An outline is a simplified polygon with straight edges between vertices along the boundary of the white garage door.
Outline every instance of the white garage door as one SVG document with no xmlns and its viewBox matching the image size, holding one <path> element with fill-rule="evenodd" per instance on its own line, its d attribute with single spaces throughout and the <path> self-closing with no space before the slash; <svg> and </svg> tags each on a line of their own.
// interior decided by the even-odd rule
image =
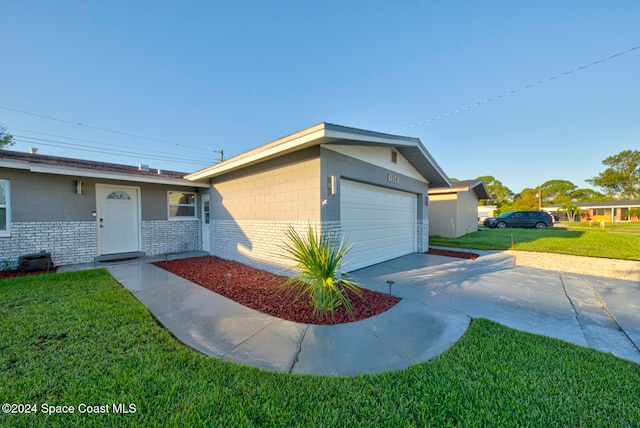
<svg viewBox="0 0 640 428">
<path fill-rule="evenodd" d="M 416 252 L 416 221 L 417 213 L 416 202 L 417 196 L 413 194 L 347 180 L 341 180 L 340 191 L 341 207 L 340 214 L 342 231 L 345 241 L 352 243 L 353 247 L 348 257 L 350 263 L 346 266 L 346 270 L 350 271 L 411 253 Z"/>
</svg>

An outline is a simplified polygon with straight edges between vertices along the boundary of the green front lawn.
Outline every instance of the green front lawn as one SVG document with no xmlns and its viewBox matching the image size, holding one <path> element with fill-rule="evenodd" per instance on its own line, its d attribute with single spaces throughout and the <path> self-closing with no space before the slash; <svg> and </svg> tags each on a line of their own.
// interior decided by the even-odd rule
<svg viewBox="0 0 640 428">
<path fill-rule="evenodd" d="M 268 426 L 562 426 L 637 426 L 640 416 L 640 366 L 613 356 L 544 337 L 522 333 L 485 320 L 474 320 L 464 337 L 438 359 L 397 372 L 349 377 L 303 376 L 262 371 L 207 357 L 180 344 L 152 318 L 145 308 L 102 269 L 85 272 L 35 276 L 0 280 L 0 396 L 1 402 L 33 404 L 40 412 L 28 415 L 0 414 L 0 426 Z M 66 406 L 109 406 L 110 414 L 89 414 L 43 415 L 43 404 Z M 114 414 L 112 404 L 135 404 L 135 414 Z"/>
<path fill-rule="evenodd" d="M 602 230 L 595 228 L 554 227 L 542 230 L 517 228 L 497 229 L 483 229 L 455 239 L 438 237 L 429 237 L 429 245 L 436 246 L 455 247 L 480 250 L 499 250 L 510 249 L 513 237 L 514 246 L 516 250 L 533 251 L 618 259 L 635 260 L 640 260 L 640 233 L 634 232 L 624 232 L 617 229 L 608 229 Z"/>
<path fill-rule="evenodd" d="M 622 230 L 624 231 L 640 233 L 640 222 L 605 222 L 605 230 Z M 571 228 L 584 229 L 594 230 L 595 229 L 600 229 L 600 222 L 562 222 L 561 225 Z"/>
</svg>

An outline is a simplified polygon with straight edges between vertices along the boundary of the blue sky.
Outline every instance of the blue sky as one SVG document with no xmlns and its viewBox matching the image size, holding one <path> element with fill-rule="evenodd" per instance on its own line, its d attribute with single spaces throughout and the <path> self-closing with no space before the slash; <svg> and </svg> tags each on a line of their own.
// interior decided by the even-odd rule
<svg viewBox="0 0 640 428">
<path fill-rule="evenodd" d="M 222 148 L 226 158 L 323 121 L 354 127 L 418 137 L 450 177 L 465 179 L 491 174 L 516 193 L 552 179 L 566 179 L 581 187 L 590 187 L 583 181 L 605 170 L 601 160 L 623 150 L 640 148 L 640 49 L 489 103 L 416 126 L 408 126 L 576 68 L 640 45 L 640 4 L 637 0 L 603 1 L 370 1 L 171 1 L 1 1 L 0 41 L 3 63 L 0 73 L 0 120 L 17 139 L 16 151 L 35 146 L 42 153 L 192 172 L 213 163 Z"/>
</svg>

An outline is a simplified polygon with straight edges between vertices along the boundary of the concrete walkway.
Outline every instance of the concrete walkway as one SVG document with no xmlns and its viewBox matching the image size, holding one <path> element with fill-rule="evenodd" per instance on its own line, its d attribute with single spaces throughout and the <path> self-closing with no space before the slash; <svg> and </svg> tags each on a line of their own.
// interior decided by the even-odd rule
<svg viewBox="0 0 640 428">
<path fill-rule="evenodd" d="M 481 252 L 482 256 L 475 261 L 421 254 L 413 254 L 354 272 L 360 282 L 369 288 L 384 293 L 388 292 L 387 280 L 394 280 L 393 294 L 404 299 L 389 311 L 362 321 L 332 326 L 305 325 L 276 318 L 248 308 L 150 264 L 166 257 L 159 257 L 129 262 L 68 267 L 60 271 L 94 267 L 106 267 L 113 277 L 130 291 L 181 342 L 208 355 L 239 363 L 282 372 L 345 375 L 403 369 L 413 364 L 432 359 L 451 347 L 464 333 L 472 318 L 487 318 L 520 330 L 555 337 L 576 344 L 593 348 L 640 363 L 640 283 L 513 266 L 509 254 L 500 252 Z M 190 253 L 172 256 L 178 258 L 203 254 Z"/>
</svg>

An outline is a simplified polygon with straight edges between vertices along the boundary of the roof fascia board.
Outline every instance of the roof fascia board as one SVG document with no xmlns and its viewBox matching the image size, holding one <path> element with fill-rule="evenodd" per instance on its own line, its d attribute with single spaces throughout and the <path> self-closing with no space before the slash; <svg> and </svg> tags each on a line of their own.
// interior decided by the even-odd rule
<svg viewBox="0 0 640 428">
<path fill-rule="evenodd" d="M 197 183 L 183 179 L 163 177 L 157 177 L 141 175 L 136 175 L 120 173 L 112 173 L 105 171 L 92 171 L 84 169 L 64 167 L 48 165 L 38 165 L 34 164 L 29 167 L 31 172 L 49 174 L 75 176 L 104 179 L 141 182 L 159 184 L 164 184 L 190 187 L 209 188 L 209 183 Z"/>
<path fill-rule="evenodd" d="M 469 189 L 474 191 L 480 200 L 481 199 L 489 199 L 488 189 L 486 187 L 483 181 L 479 180 L 469 185 Z M 486 198 L 482 196 L 486 194 Z"/>
<path fill-rule="evenodd" d="M 448 186 L 452 186 L 452 182 L 432 156 L 429 153 L 419 140 L 416 146 L 420 151 L 423 157 L 428 160 L 431 165 L 438 173 L 443 179 Z"/>
<path fill-rule="evenodd" d="M 30 168 L 30 163 L 26 161 L 12 160 L 6 160 L 2 159 L 1 161 L 0 159 L 0 168 L 19 169 L 29 170 Z"/>
<path fill-rule="evenodd" d="M 406 137 L 361 130 L 323 122 L 242 154 L 223 162 L 185 176 L 189 180 L 200 180 L 214 177 L 233 170 L 266 160 L 270 158 L 319 144 L 344 143 L 349 141 L 366 142 L 395 147 L 400 150 L 404 148 L 417 148 L 433 169 L 442 179 L 445 184 L 451 187 L 451 181 L 441 168 L 428 152 L 418 138 Z"/>
<path fill-rule="evenodd" d="M 447 188 L 439 187 L 437 188 L 429 188 L 428 193 L 428 194 L 432 195 L 441 194 L 452 194 L 472 190 L 468 187 L 455 187 Z"/>
<path fill-rule="evenodd" d="M 308 147 L 319 143 L 325 133 L 322 127 L 317 126 L 283 138 L 267 145 L 257 148 L 221 163 L 197 172 L 184 177 L 189 180 L 196 180 L 213 177 L 235 169 L 253 164 L 276 156 L 281 155 Z M 305 131 L 311 131 L 302 134 L 300 134 Z"/>
<path fill-rule="evenodd" d="M 429 194 L 442 194 L 455 193 L 467 191 L 474 191 L 479 197 L 479 199 L 486 199 L 481 197 L 480 193 L 487 194 L 488 197 L 488 193 L 486 190 L 486 186 L 484 186 L 482 181 L 477 181 L 465 186 L 456 186 L 457 182 L 452 182 L 452 187 L 448 188 L 444 187 L 430 188 L 429 190 Z"/>
<path fill-rule="evenodd" d="M 330 123 L 324 123 L 325 127 L 328 131 L 343 132 L 349 135 L 358 135 L 362 136 L 367 141 L 371 141 L 371 138 L 380 138 L 388 140 L 402 140 L 414 142 L 418 142 L 420 140 L 418 138 L 386 133 L 375 131 L 371 131 L 362 129 L 343 126 Z"/>
<path fill-rule="evenodd" d="M 420 140 L 408 137 L 398 137 L 394 138 L 381 134 L 372 133 L 368 134 L 362 133 L 345 131 L 339 130 L 327 129 L 325 135 L 329 138 L 343 140 L 349 140 L 362 142 L 375 143 L 391 146 L 416 146 Z M 400 144 L 400 142 L 404 142 L 404 144 Z"/>
<path fill-rule="evenodd" d="M 429 153 L 418 138 L 399 136 L 366 131 L 360 132 L 347 128 L 343 128 L 337 125 L 327 124 L 327 129 L 326 136 L 332 139 L 371 142 L 394 147 L 399 149 L 406 148 L 417 148 L 421 154 L 430 164 L 433 168 L 442 178 L 445 183 L 451 186 L 451 182 L 448 177 Z"/>
</svg>

